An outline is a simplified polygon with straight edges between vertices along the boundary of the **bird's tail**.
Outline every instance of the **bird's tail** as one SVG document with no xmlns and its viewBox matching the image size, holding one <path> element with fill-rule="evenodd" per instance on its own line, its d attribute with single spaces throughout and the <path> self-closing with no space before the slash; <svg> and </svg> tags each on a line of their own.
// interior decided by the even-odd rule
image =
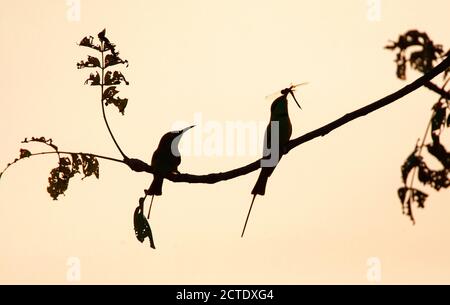
<svg viewBox="0 0 450 305">
<path fill-rule="evenodd" d="M 257 194 L 254 194 L 252 200 L 248 213 L 246 219 L 243 229 L 241 236 L 241 239 L 244 235 L 245 231 L 249 218 L 252 208 L 253 204 Z"/>
<path fill-rule="evenodd" d="M 262 168 L 257 180 L 252 190 L 251 194 L 258 195 L 264 195 L 268 179 L 273 170 L 272 168 Z"/>
<path fill-rule="evenodd" d="M 158 196 L 162 194 L 162 187 L 164 178 L 160 176 L 156 175 L 154 175 L 154 177 L 153 181 L 150 186 L 148 191 L 148 195 L 154 195 Z"/>
</svg>

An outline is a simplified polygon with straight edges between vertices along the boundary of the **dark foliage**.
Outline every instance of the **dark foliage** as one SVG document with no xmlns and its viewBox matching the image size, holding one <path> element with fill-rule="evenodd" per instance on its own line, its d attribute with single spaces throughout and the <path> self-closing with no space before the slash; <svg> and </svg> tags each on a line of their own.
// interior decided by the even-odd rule
<svg viewBox="0 0 450 305">
<path fill-rule="evenodd" d="M 138 207 L 135 210 L 133 220 L 134 218 L 134 229 L 136 238 L 142 243 L 145 239 L 147 237 L 149 238 L 150 246 L 151 248 L 155 249 L 155 246 L 150 226 L 143 212 L 143 202 L 144 202 L 143 198 L 140 198 Z"/>
<path fill-rule="evenodd" d="M 449 81 L 447 78 L 450 68 L 447 68 L 443 74 L 444 78 L 444 83 L 441 88 L 433 84 L 428 84 L 428 87 L 440 95 L 438 101 L 432 108 L 432 113 L 431 118 L 421 145 L 417 146 L 413 152 L 406 160 L 401 168 L 403 185 L 398 191 L 403 211 L 407 215 L 414 221 L 411 205 L 417 202 L 417 207 L 424 208 L 427 194 L 413 187 L 415 174 L 417 173 L 417 178 L 423 185 L 428 186 L 437 191 L 450 187 L 450 154 L 441 142 L 441 136 L 445 129 L 450 126 L 450 105 L 448 99 L 449 92 L 445 88 Z M 398 41 L 392 43 L 385 48 L 396 51 L 397 77 L 403 80 L 406 79 L 406 73 L 407 63 L 413 69 L 422 73 L 427 73 L 434 67 L 438 60 L 450 54 L 450 52 L 444 53 L 442 45 L 434 44 L 427 34 L 416 30 L 412 30 L 399 37 Z M 439 169 L 431 169 L 427 164 L 425 159 L 423 147 L 426 147 L 429 154 L 438 160 L 443 167 Z M 431 142 L 427 144 L 428 132 Z M 410 180 L 409 186 L 407 186 L 408 176 Z M 412 49 L 409 56 L 406 54 Z"/>
</svg>

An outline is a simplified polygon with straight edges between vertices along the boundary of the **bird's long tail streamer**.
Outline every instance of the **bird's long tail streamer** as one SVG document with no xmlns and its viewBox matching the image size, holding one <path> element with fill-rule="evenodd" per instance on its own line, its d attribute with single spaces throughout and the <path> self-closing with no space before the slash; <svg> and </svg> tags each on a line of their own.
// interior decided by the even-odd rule
<svg viewBox="0 0 450 305">
<path fill-rule="evenodd" d="M 243 229 L 241 236 L 241 239 L 244 235 L 245 231 L 249 218 L 253 205 L 255 199 L 257 194 L 254 194 L 249 210 L 247 216 Z"/>
</svg>

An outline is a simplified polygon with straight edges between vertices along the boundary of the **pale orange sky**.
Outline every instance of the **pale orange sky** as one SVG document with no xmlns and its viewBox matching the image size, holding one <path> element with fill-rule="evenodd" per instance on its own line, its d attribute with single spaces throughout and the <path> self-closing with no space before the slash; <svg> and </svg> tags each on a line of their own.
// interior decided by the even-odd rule
<svg viewBox="0 0 450 305">
<path fill-rule="evenodd" d="M 153 177 L 148 174 L 131 172 L 126 166 L 106 161 L 100 162 L 100 180 L 73 178 L 65 195 L 54 203 L 46 191 L 48 174 L 57 162 L 55 156 L 41 156 L 20 162 L 5 173 L 0 182 L 0 283 L 71 283 L 66 277 L 69 257 L 79 257 L 82 283 L 367 283 L 367 259 L 377 257 L 381 263 L 381 283 L 450 283 L 450 226 L 448 222 L 450 193 L 429 191 L 426 210 L 415 211 L 417 223 L 414 227 L 402 213 L 396 190 L 401 184 L 400 167 L 426 126 L 436 95 L 422 88 L 392 105 L 293 150 L 281 162 L 269 181 L 266 196 L 257 198 L 244 240 L 239 237 L 251 198 L 250 193 L 258 174 L 254 173 L 215 185 L 195 185 L 165 182 L 162 197 L 156 197 L 152 211 L 152 224 L 157 250 L 150 249 L 146 240 L 142 245 L 134 237 L 132 216 L 138 199 Z M 372 22 L 367 19 L 367 0 L 330 1 L 132 1 L 121 3 L 81 0 L 80 21 L 71 22 L 66 18 L 68 7 L 63 0 L 41 1 L 1 1 L 0 22 L 1 109 L 0 114 L 0 168 L 17 156 L 23 137 L 50 136 L 61 149 L 88 152 L 119 157 L 102 121 L 98 88 L 82 85 L 91 70 L 76 70 L 76 62 L 93 53 L 75 44 L 85 35 L 95 35 L 104 28 L 130 66 L 123 71 L 131 86 L 121 88 L 121 96 L 130 98 L 124 117 L 110 106 L 105 109 L 117 139 L 127 154 L 148 161 L 160 138 L 177 121 L 193 122 L 195 113 L 201 113 L 204 121 L 267 121 L 271 103 L 265 96 L 294 82 L 311 82 L 299 91 L 303 112 L 290 104 L 294 138 L 406 85 L 395 77 L 394 53 L 382 49 L 388 40 L 414 28 L 427 32 L 434 41 L 448 47 L 448 14 L 450 4 L 447 0 L 381 1 L 380 21 Z M 206 173 L 231 169 L 256 160 L 254 155 L 234 156 L 185 156 L 179 169 L 183 172 Z M 33 153 L 43 149 L 38 145 L 29 145 Z M 408 82 L 420 76 L 413 72 L 408 74 Z"/>
</svg>

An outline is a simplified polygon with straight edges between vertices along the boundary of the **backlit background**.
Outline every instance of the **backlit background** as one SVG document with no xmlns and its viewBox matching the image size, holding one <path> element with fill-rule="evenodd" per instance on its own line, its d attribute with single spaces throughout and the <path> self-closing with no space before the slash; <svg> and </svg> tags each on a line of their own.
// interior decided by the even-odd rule
<svg viewBox="0 0 450 305">
<path fill-rule="evenodd" d="M 20 162 L 6 171 L 0 182 L 0 283 L 7 283 L 293 283 L 371 283 L 369 263 L 375 258 L 382 283 L 450 283 L 450 193 L 431 191 L 425 210 L 415 211 L 416 225 L 403 215 L 396 191 L 401 184 L 400 167 L 425 129 L 436 94 L 422 87 L 402 100 L 293 150 L 282 161 L 269 181 L 266 196 L 257 198 L 244 239 L 239 237 L 251 198 L 250 192 L 257 177 L 257 172 L 212 186 L 165 182 L 162 197 L 155 198 L 151 222 L 157 250 L 150 250 L 147 239 L 143 245 L 134 238 L 133 214 L 137 201 L 153 177 L 149 174 L 132 172 L 122 164 L 100 160 L 100 180 L 73 178 L 65 196 L 54 202 L 46 192 L 48 173 L 58 162 L 54 155 L 34 157 Z M 130 66 L 123 71 L 131 85 L 121 88 L 120 96 L 130 98 L 124 117 L 112 105 L 106 108 L 109 121 L 118 141 L 128 155 L 148 161 L 160 138 L 177 121 L 193 122 L 195 113 L 201 113 L 203 121 L 225 121 L 263 122 L 268 120 L 271 101 L 263 97 L 294 82 L 310 82 L 297 93 L 304 111 L 289 104 L 294 136 L 298 136 L 390 93 L 406 84 L 395 77 L 394 53 L 383 49 L 387 42 L 410 29 L 426 31 L 434 41 L 448 47 L 448 14 L 450 4 L 447 0 L 381 1 L 352 0 L 344 1 L 202 1 L 198 0 L 144 1 L 6 1 L 2 0 L 0 14 L 0 112 L 0 168 L 18 156 L 22 138 L 34 136 L 50 136 L 61 149 L 120 157 L 102 121 L 98 88 L 82 85 L 91 70 L 76 70 L 76 63 L 93 52 L 76 44 L 86 35 L 95 35 L 104 28 Z M 190 156 L 183 159 L 179 171 L 194 173 L 218 172 L 241 166 L 256 160 L 256 155 L 241 156 Z M 74 258 L 79 265 L 80 282 L 68 276 Z M 28 145 L 33 152 L 47 149 L 39 145 Z M 413 72 L 408 74 L 408 82 L 420 76 Z"/>
</svg>

